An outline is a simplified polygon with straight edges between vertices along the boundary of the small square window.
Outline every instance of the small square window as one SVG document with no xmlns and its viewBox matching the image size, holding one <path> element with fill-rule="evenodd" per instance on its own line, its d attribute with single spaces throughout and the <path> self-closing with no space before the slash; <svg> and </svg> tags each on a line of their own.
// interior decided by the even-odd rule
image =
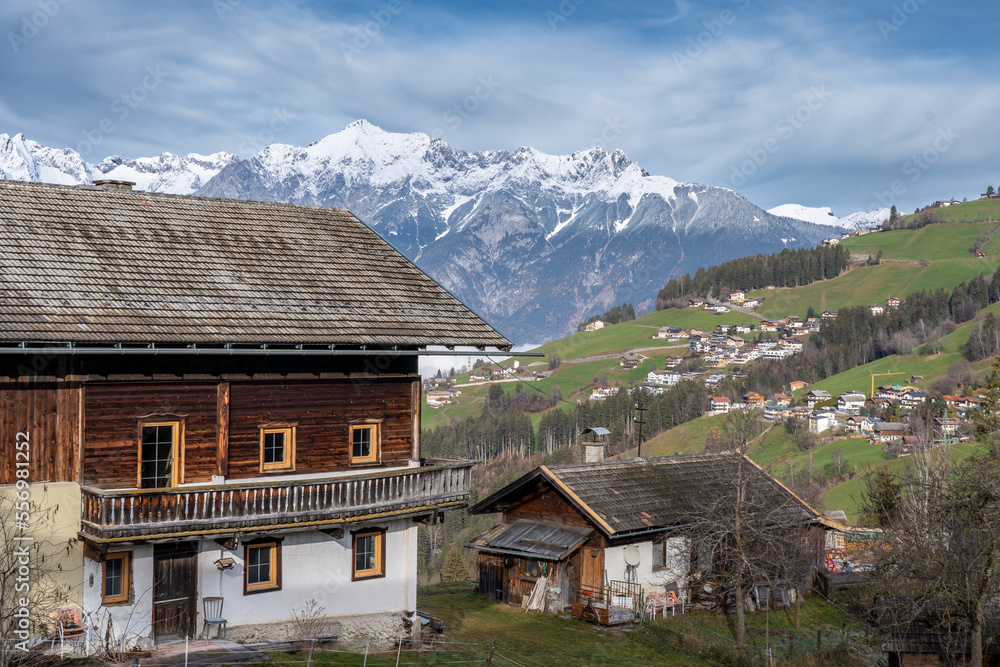
<svg viewBox="0 0 1000 667">
<path fill-rule="evenodd" d="M 281 589 L 280 572 L 280 544 L 272 541 L 247 544 L 245 546 L 244 560 L 245 570 L 245 594 Z"/>
<path fill-rule="evenodd" d="M 359 532 L 354 534 L 353 545 L 353 558 L 352 579 L 357 580 L 384 576 L 385 530 Z"/>
<path fill-rule="evenodd" d="M 266 427 L 260 429 L 260 472 L 280 470 L 294 470 L 295 427 Z"/>
<path fill-rule="evenodd" d="M 117 552 L 107 554 L 103 563 L 102 590 L 102 604 L 118 604 L 128 602 L 130 585 L 131 552 Z"/>
<path fill-rule="evenodd" d="M 380 456 L 380 441 L 379 424 L 354 424 L 350 425 L 351 453 L 350 460 L 351 464 L 368 463 L 378 463 Z"/>
</svg>

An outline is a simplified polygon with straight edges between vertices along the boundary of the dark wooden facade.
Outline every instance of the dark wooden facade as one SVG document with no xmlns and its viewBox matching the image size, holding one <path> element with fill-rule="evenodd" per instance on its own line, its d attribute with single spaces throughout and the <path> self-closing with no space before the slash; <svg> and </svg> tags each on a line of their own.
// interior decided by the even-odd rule
<svg viewBox="0 0 1000 667">
<path fill-rule="evenodd" d="M 302 360 L 291 360 L 293 373 L 260 372 L 264 366 L 260 360 L 230 360 L 228 370 L 216 359 L 199 373 L 189 372 L 192 360 L 179 359 L 174 373 L 158 372 L 171 364 L 163 359 L 133 359 L 129 374 L 116 373 L 123 360 L 57 359 L 44 369 L 45 375 L 17 374 L 31 368 L 31 357 L 3 356 L 0 367 L 7 366 L 7 379 L 0 379 L 0 442 L 13 443 L 21 432 L 30 437 L 29 479 L 36 481 L 66 481 L 104 488 L 131 488 L 137 485 L 139 424 L 142 419 L 176 420 L 183 424 L 182 483 L 206 483 L 216 474 L 232 480 L 260 477 L 260 427 L 274 423 L 296 424 L 295 474 L 316 474 L 358 469 L 349 462 L 349 423 L 372 419 L 380 424 L 381 441 L 380 460 L 360 467 L 374 470 L 402 465 L 418 457 L 420 390 L 414 359 L 396 359 L 384 374 L 365 373 L 356 360 L 340 367 L 328 360 L 312 360 L 313 372 L 304 372 Z M 16 482 L 16 458 L 5 457 L 0 467 L 0 485 Z"/>
<path fill-rule="evenodd" d="M 488 597 L 514 604 L 521 604 L 523 598 L 530 594 L 540 575 L 549 576 L 549 585 L 560 588 L 560 607 L 569 606 L 583 594 L 600 594 L 604 586 L 604 549 L 609 543 L 600 533 L 596 533 L 564 561 L 546 562 L 514 555 L 500 555 L 483 552 L 478 554 L 479 591 Z M 503 523 L 509 524 L 521 519 L 533 521 L 552 522 L 573 526 L 589 527 L 593 524 L 570 504 L 545 480 L 539 479 L 524 489 L 524 493 L 503 511 Z"/>
<path fill-rule="evenodd" d="M 410 460 L 413 426 L 415 378 L 369 378 L 362 393 L 355 392 L 355 385 L 345 380 L 282 382 L 261 381 L 158 384 L 140 383 L 86 386 L 84 402 L 84 485 L 106 488 L 134 487 L 137 483 L 139 420 L 152 418 L 175 419 L 183 422 L 183 483 L 210 482 L 214 474 L 232 479 L 260 477 L 260 427 L 276 423 L 296 425 L 294 473 L 317 474 L 349 469 L 349 423 L 360 420 L 379 420 L 381 425 L 381 462 L 363 466 L 369 468 L 403 466 Z"/>
</svg>

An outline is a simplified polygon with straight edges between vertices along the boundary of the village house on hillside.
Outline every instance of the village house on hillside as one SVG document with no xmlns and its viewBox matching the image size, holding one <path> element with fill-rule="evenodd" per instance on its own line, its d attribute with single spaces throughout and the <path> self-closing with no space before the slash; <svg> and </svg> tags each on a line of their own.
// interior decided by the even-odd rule
<svg viewBox="0 0 1000 667">
<path fill-rule="evenodd" d="M 218 632 L 224 623 L 230 640 L 281 637 L 310 598 L 326 609 L 326 633 L 392 642 L 415 631 L 417 522 L 436 522 L 442 512 L 468 504 L 472 462 L 426 460 L 420 449 L 421 385 L 416 356 L 431 345 L 509 350 L 511 344 L 345 209 L 137 193 L 122 181 L 75 187 L 0 181 L 0 401 L 4 407 L 0 435 L 5 447 L 21 436 L 32 443 L 28 479 L 58 522 L 56 562 L 71 592 L 68 602 L 87 621 L 87 642 L 116 641 L 146 645 Z M 2 466 L 0 484 L 15 484 L 14 467 Z"/>
<path fill-rule="evenodd" d="M 475 539 L 469 546 L 478 552 L 479 594 L 518 605 L 540 585 L 547 599 L 543 608 L 554 613 L 569 608 L 578 619 L 592 613 L 599 623 L 614 623 L 618 617 L 631 620 L 643 601 L 645 591 L 672 591 L 681 599 L 693 599 L 695 581 L 712 581 L 711 567 L 720 554 L 693 555 L 691 544 L 682 529 L 697 514 L 700 500 L 723 497 L 739 455 L 725 453 L 539 467 L 469 508 L 473 514 L 498 513 L 499 524 Z M 829 522 L 746 458 L 744 469 L 767 485 L 783 527 L 798 525 L 822 535 Z"/>
</svg>

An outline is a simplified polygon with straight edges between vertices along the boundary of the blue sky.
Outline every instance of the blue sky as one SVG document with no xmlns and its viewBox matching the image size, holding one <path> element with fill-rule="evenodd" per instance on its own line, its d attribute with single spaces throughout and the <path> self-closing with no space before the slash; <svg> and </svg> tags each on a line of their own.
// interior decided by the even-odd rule
<svg viewBox="0 0 1000 667">
<path fill-rule="evenodd" d="M 947 3 L 942 0 L 767 2 L 760 0 L 605 2 L 594 0 L 474 3 L 377 0 L 372 3 L 214 0 L 144 3 L 109 0 L 5 0 L 0 7 L 0 133 L 20 133 L 49 146 L 82 149 L 90 162 L 115 154 L 131 157 L 225 151 L 250 155 L 271 141 L 304 146 L 362 117 L 390 131 L 432 133 L 465 150 L 509 149 L 528 144 L 549 153 L 566 153 L 600 144 L 611 150 L 619 148 L 651 172 L 681 180 L 731 187 L 765 208 L 788 202 L 831 207 L 839 215 L 894 202 L 903 212 L 944 197 L 977 197 L 989 183 L 1000 187 L 1000 55 L 996 2 Z"/>
</svg>

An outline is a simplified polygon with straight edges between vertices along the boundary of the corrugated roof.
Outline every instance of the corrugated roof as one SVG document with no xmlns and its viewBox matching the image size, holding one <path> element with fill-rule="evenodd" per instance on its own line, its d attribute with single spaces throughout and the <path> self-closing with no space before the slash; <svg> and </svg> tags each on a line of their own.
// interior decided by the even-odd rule
<svg viewBox="0 0 1000 667">
<path fill-rule="evenodd" d="M 194 343 L 305 343 L 386 346 L 445 345 L 508 348 L 512 344 L 345 209 L 165 195 L 143 192 L 0 181 L 0 341 L 149 342 Z"/>
<path fill-rule="evenodd" d="M 738 463 L 739 456 L 729 451 L 724 453 L 642 459 L 585 464 L 542 466 L 470 508 L 470 513 L 485 513 L 497 511 L 498 506 L 514 500 L 518 490 L 540 476 L 546 480 L 608 535 L 618 535 L 681 525 L 690 520 L 702 499 L 725 497 Z M 743 459 L 751 465 L 743 470 L 753 470 L 774 491 L 776 501 L 782 504 L 789 523 L 808 521 L 822 522 L 818 513 L 751 461 Z"/>
<path fill-rule="evenodd" d="M 564 558 L 582 544 L 594 533 L 594 529 L 567 525 L 525 520 L 521 519 L 507 526 L 497 526 L 474 539 L 470 546 L 475 549 L 554 561 Z"/>
</svg>

